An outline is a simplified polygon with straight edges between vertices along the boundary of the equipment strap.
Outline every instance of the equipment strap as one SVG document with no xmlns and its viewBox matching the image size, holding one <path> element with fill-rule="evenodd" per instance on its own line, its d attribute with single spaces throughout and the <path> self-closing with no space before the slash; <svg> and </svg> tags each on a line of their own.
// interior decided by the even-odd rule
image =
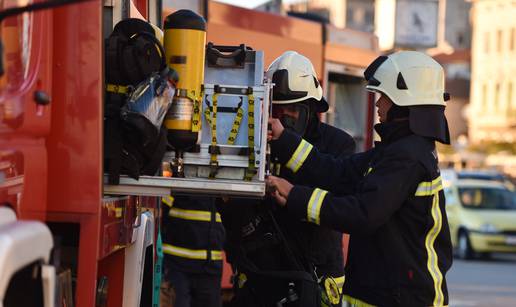
<svg viewBox="0 0 516 307">
<path fill-rule="evenodd" d="M 230 133 L 228 137 L 227 144 L 230 145 L 234 145 L 235 141 L 236 141 L 236 137 L 239 131 L 241 123 L 243 118 L 242 97 L 240 97 L 240 101 L 237 108 L 238 108 L 236 113 Z M 210 109 L 208 103 L 208 107 L 207 107 L 204 112 L 205 118 L 208 123 L 210 126 L 212 125 Z"/>
<path fill-rule="evenodd" d="M 254 137 L 254 104 L 255 102 L 253 94 L 248 94 L 248 138 L 249 158 L 248 167 L 245 172 L 244 180 L 251 181 L 253 177 L 256 173 L 255 166 L 255 160 Z"/>
<path fill-rule="evenodd" d="M 187 98 L 188 98 L 193 101 L 193 106 L 192 123 L 192 127 L 191 131 L 194 132 L 199 132 L 201 127 L 200 114 L 200 102 L 203 96 L 203 90 L 201 90 L 201 92 L 200 96 L 196 96 L 194 92 L 187 92 Z"/>
<path fill-rule="evenodd" d="M 127 94 L 131 91 L 132 87 L 128 86 L 119 85 L 115 84 L 107 84 L 106 87 L 106 91 L 109 92 L 119 94 Z"/>
<path fill-rule="evenodd" d="M 233 122 L 233 125 L 229 134 L 227 143 L 230 145 L 234 145 L 243 118 L 242 97 L 240 97 L 240 101 L 238 107 L 238 109 Z"/>
<path fill-rule="evenodd" d="M 215 178 L 218 170 L 217 151 L 215 150 L 217 146 L 217 114 L 218 94 L 214 93 L 213 95 L 211 119 L 211 143 L 212 149 L 210 159 L 210 171 L 209 178 Z M 208 113 L 209 115 L 209 108 L 207 108 Z"/>
</svg>

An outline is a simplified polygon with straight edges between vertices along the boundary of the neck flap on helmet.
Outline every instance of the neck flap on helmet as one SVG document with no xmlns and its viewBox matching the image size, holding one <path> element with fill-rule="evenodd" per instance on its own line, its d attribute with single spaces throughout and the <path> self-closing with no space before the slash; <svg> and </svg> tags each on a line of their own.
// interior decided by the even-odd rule
<svg viewBox="0 0 516 307">
<path fill-rule="evenodd" d="M 409 120 L 410 124 L 410 128 L 413 133 L 422 136 L 427 137 L 439 142 L 446 144 L 450 144 L 450 135 L 447 120 L 444 113 L 445 108 L 444 106 L 424 105 L 419 106 L 410 106 Z"/>
</svg>

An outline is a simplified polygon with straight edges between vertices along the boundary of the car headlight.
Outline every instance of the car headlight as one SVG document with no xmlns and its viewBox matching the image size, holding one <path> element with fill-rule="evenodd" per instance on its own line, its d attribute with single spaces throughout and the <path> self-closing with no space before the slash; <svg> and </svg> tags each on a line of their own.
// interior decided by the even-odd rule
<svg viewBox="0 0 516 307">
<path fill-rule="evenodd" d="M 498 233 L 499 231 L 494 225 L 489 223 L 486 223 L 482 225 L 481 226 L 479 229 L 480 232 L 487 233 Z"/>
</svg>

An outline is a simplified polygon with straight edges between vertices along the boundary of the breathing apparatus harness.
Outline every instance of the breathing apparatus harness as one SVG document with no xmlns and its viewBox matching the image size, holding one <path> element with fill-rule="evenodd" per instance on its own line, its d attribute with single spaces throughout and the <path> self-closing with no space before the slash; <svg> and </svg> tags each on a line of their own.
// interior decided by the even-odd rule
<svg viewBox="0 0 516 307">
<path fill-rule="evenodd" d="M 128 99 L 136 87 L 149 80 L 149 86 L 156 86 L 152 90 L 157 95 L 163 79 L 177 80 L 177 75 L 166 67 L 163 47 L 155 35 L 154 28 L 146 22 L 139 19 L 130 18 L 120 21 L 106 41 L 106 51 L 105 58 L 106 74 L 104 150 L 105 167 L 109 177 L 109 184 L 119 184 L 119 174 L 124 173 L 136 179 L 141 175 L 154 175 L 161 165 L 161 161 L 166 149 L 166 130 L 162 128 L 160 123 L 156 126 L 137 113 L 123 112 Z M 151 75 L 156 77 L 150 79 Z"/>
</svg>

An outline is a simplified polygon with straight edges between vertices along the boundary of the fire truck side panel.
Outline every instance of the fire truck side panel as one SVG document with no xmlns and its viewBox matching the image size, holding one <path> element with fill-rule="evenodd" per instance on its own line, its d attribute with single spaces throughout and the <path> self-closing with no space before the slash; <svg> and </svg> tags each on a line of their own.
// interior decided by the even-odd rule
<svg viewBox="0 0 516 307">
<path fill-rule="evenodd" d="M 19 219 L 33 219 L 44 220 L 45 215 L 46 204 L 45 200 L 47 196 L 47 177 L 46 179 L 47 166 L 45 162 L 47 157 L 45 148 L 41 140 L 33 140 L 27 139 L 22 141 L 8 141 L 8 143 L 4 141 L 0 142 L 0 152 L 7 153 L 0 158 L 0 163 L 11 165 L 5 170 L 6 177 L 4 182 L 0 183 L 0 194 L 3 197 L 1 201 L 6 201 L 17 213 Z M 7 200 L 3 199 L 4 194 L 7 196 Z"/>
<path fill-rule="evenodd" d="M 110 277 L 119 276 L 124 276 L 125 259 L 124 254 L 124 250 L 119 250 L 104 258 L 99 264 L 98 272 L 99 276 L 108 276 L 108 287 L 107 306 L 123 306 L 123 277 L 120 281 L 117 277 L 116 281 L 112 278 L 110 282 Z"/>
<path fill-rule="evenodd" d="M 51 133 L 47 141 L 49 162 L 48 173 L 48 221 L 80 224 L 77 269 L 77 286 L 75 296 L 76 306 L 95 306 L 97 279 L 97 263 L 99 255 L 100 223 L 99 211 L 102 197 L 102 130 L 103 72 L 101 15 L 102 7 L 99 1 L 94 1 L 62 7 L 53 11 L 53 51 L 53 100 Z M 112 288 L 116 288 L 116 281 L 112 280 Z"/>
<path fill-rule="evenodd" d="M 47 135 L 50 128 L 50 105 L 38 108 L 35 98 L 35 94 L 45 94 L 52 98 L 51 77 L 52 53 L 49 47 L 52 40 L 52 31 L 45 31 L 51 24 L 51 12 L 41 12 L 36 14 L 21 15 L 8 18 L 2 23 L 1 32 L 4 47 L 5 73 L 0 80 L 0 135 L 11 136 L 18 138 L 35 138 Z"/>
<path fill-rule="evenodd" d="M 19 218 L 36 218 L 42 220 L 46 209 L 47 165 L 47 154 L 43 137 L 48 134 L 50 127 L 50 105 L 38 108 L 34 98 L 37 92 L 51 96 L 51 51 L 49 47 L 52 37 L 52 33 L 43 30 L 51 23 L 51 13 L 43 12 L 39 14 L 29 14 L 7 18 L 2 24 L 0 28 L 4 46 L 5 73 L 0 82 L 0 203 L 6 203 L 15 210 Z M 10 5 L 6 1 L 5 8 Z"/>
<path fill-rule="evenodd" d="M 52 117 L 52 130 L 47 144 L 49 152 L 49 211 L 57 212 L 98 213 L 102 194 L 102 122 L 103 118 L 102 103 L 103 99 L 102 76 L 103 61 L 102 57 L 101 6 L 96 1 L 62 7 L 54 11 L 54 64 L 53 81 L 54 91 Z"/>
</svg>

